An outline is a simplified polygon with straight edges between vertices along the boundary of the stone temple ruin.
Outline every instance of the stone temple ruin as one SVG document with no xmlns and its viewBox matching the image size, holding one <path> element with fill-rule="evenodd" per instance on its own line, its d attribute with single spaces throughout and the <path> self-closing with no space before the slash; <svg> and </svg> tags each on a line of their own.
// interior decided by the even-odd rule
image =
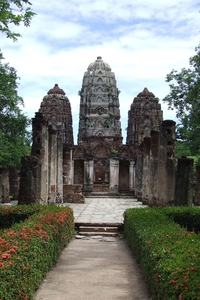
<svg viewBox="0 0 200 300">
<path fill-rule="evenodd" d="M 83 202 L 85 195 L 101 194 L 106 195 L 133 195 L 146 204 L 153 205 L 164 205 L 173 203 L 174 199 L 175 179 L 175 160 L 173 155 L 175 140 L 175 122 L 171 120 L 163 120 L 161 106 L 155 96 L 146 88 L 134 98 L 128 113 L 128 122 L 126 144 L 122 143 L 121 125 L 120 120 L 119 90 L 116 83 L 115 75 L 108 64 L 103 61 L 101 57 L 97 57 L 96 61 L 90 64 L 83 76 L 82 88 L 79 92 L 80 98 L 80 107 L 78 137 L 78 144 L 74 146 L 71 108 L 69 100 L 62 89 L 56 84 L 54 88 L 49 91 L 42 101 L 39 110 L 32 119 L 33 141 L 31 155 L 22 158 L 22 168 L 20 178 L 19 204 L 28 203 Z"/>
<path fill-rule="evenodd" d="M 39 109 L 32 121 L 33 142 L 31 154 L 22 158 L 22 165 L 20 177 L 20 183 L 18 200 L 19 204 L 38 203 L 53 203 L 70 202 L 79 203 L 84 202 L 84 196 L 101 194 L 110 196 L 125 195 L 134 196 L 145 204 L 152 205 L 165 205 L 174 204 L 174 198 L 176 187 L 175 177 L 176 171 L 176 162 L 173 155 L 175 144 L 175 122 L 171 120 L 163 120 L 163 114 L 157 98 L 146 88 L 135 97 L 128 112 L 128 120 L 126 144 L 123 144 L 120 119 L 119 90 L 116 83 L 115 75 L 108 64 L 103 61 L 101 57 L 97 57 L 96 61 L 89 65 L 83 77 L 82 87 L 79 92 L 80 100 L 80 107 L 78 137 L 78 144 L 74 145 L 71 107 L 70 102 L 65 93 L 57 84 L 44 96 Z"/>
</svg>

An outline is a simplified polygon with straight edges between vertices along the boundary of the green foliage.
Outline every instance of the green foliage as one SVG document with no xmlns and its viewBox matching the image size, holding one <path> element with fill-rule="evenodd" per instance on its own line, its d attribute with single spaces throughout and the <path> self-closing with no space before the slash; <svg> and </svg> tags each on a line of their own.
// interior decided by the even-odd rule
<svg viewBox="0 0 200 300">
<path fill-rule="evenodd" d="M 109 111 L 108 112 L 108 113 L 111 119 L 114 115 L 113 112 Z"/>
<path fill-rule="evenodd" d="M 102 108 L 98 108 L 98 114 L 101 115 L 103 114 L 103 109 Z"/>
<path fill-rule="evenodd" d="M 22 156 L 30 153 L 30 134 L 26 128 L 30 124 L 30 120 L 22 113 L 20 106 L 23 106 L 23 99 L 19 96 L 17 92 L 18 86 L 18 79 L 17 74 L 15 69 L 9 66 L 9 64 L 3 64 L 2 60 L 3 60 L 1 52 L 0 55 L 0 166 L 8 166 L 15 165 L 19 167 Z"/>
<path fill-rule="evenodd" d="M 190 69 L 183 68 L 180 72 L 173 70 L 166 76 L 166 81 L 169 82 L 170 92 L 163 100 L 163 101 L 168 103 L 169 109 L 176 109 L 176 115 L 180 122 L 178 129 L 178 138 L 186 141 L 192 155 L 200 155 L 200 95 L 200 45 L 195 49 L 196 53 L 193 57 L 190 58 Z"/>
<path fill-rule="evenodd" d="M 0 229 L 8 228 L 11 227 L 14 223 L 18 223 L 21 221 L 23 221 L 33 214 L 37 212 L 41 211 L 41 207 L 39 204 L 38 208 L 36 205 L 25 205 L 21 208 L 18 206 L 0 206 Z"/>
<path fill-rule="evenodd" d="M 125 210 L 124 218 L 124 230 L 127 241 L 134 255 L 142 268 L 145 279 L 147 283 L 153 299 L 160 300 L 167 299 L 200 299 L 200 278 L 199 280 L 200 264 L 199 250 L 200 244 L 200 235 L 193 232 L 190 232 L 173 221 L 178 217 L 177 221 L 185 220 L 184 226 L 194 218 L 196 225 L 199 224 L 200 216 L 199 208 L 182 208 L 178 207 L 164 208 L 156 208 L 137 208 Z"/>
<path fill-rule="evenodd" d="M 33 214 L 24 222 L 17 224 L 10 228 L 0 232 L 0 274 L 1 280 L 0 299 L 6 300 L 15 299 L 33 299 L 34 293 L 42 281 L 45 275 L 55 263 L 64 247 L 65 247 L 74 233 L 74 221 L 72 209 L 59 207 L 55 205 L 43 206 L 36 205 L 34 206 L 20 206 L 16 207 L 23 213 L 28 213 L 29 208 L 31 214 L 35 206 L 35 208 L 36 213 Z"/>
<path fill-rule="evenodd" d="M 178 140 L 176 140 L 175 149 L 175 156 L 177 159 L 182 157 L 183 156 L 191 156 L 191 152 L 188 144 L 186 141 Z"/>
<path fill-rule="evenodd" d="M 104 127 L 109 128 L 110 127 L 110 123 L 108 119 L 105 119 L 104 122 Z"/>
<path fill-rule="evenodd" d="M 119 155 L 118 154 L 118 150 L 116 149 L 112 149 L 111 153 L 115 156 Z"/>
<path fill-rule="evenodd" d="M 36 14 L 31 10 L 30 6 L 33 5 L 27 0 L 1 0 L 0 3 L 0 32 L 1 32 L 6 35 L 7 38 L 11 38 L 13 41 L 17 41 L 18 37 L 20 37 L 20 34 L 12 31 L 11 28 L 14 24 L 14 26 L 18 26 L 22 24 L 27 27 L 28 25 L 29 27 L 32 17 Z"/>
</svg>

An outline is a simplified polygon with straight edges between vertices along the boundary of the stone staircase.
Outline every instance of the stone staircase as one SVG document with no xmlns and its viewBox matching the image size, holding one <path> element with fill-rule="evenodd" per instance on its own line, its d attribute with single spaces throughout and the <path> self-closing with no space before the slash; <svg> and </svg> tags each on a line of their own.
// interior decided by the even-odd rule
<svg viewBox="0 0 200 300">
<path fill-rule="evenodd" d="M 91 236 L 98 236 L 96 235 L 105 236 L 113 236 L 111 237 L 118 236 L 123 229 L 123 224 L 111 223 L 88 223 L 75 223 L 75 228 L 77 229 L 78 235 Z"/>
</svg>

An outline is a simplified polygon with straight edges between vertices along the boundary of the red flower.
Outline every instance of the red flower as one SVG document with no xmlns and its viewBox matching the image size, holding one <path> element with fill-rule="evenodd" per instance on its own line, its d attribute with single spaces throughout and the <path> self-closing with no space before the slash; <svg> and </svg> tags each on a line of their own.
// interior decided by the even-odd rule
<svg viewBox="0 0 200 300">
<path fill-rule="evenodd" d="M 4 259 L 5 259 L 9 257 L 9 254 L 8 253 L 4 253 L 0 256 Z"/>
</svg>

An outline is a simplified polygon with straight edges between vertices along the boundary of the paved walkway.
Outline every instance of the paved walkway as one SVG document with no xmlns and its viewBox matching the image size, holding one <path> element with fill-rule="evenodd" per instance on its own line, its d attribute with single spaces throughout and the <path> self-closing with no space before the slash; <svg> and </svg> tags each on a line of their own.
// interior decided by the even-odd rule
<svg viewBox="0 0 200 300">
<path fill-rule="evenodd" d="M 84 204 L 65 204 L 72 208 L 74 212 L 75 222 L 92 223 L 123 223 L 123 215 L 124 211 L 128 208 L 135 207 L 144 207 L 140 201 L 139 203 L 136 199 L 124 198 L 113 198 L 99 197 L 97 198 L 86 198 Z"/>
<path fill-rule="evenodd" d="M 48 274 L 35 295 L 34 300 L 121 300 L 149 300 L 150 298 L 143 279 L 140 268 L 133 257 L 130 250 L 123 239 L 119 237 L 112 237 L 94 236 L 92 237 L 85 237 L 81 239 L 74 238 L 63 251 L 56 265 Z M 73 208 L 75 217 L 75 222 L 108 223 L 119 223 L 123 222 L 123 213 L 127 207 L 142 207 L 142 204 L 135 200 L 114 198 L 87 198 L 85 204 L 70 204 L 69 206 Z"/>
</svg>

